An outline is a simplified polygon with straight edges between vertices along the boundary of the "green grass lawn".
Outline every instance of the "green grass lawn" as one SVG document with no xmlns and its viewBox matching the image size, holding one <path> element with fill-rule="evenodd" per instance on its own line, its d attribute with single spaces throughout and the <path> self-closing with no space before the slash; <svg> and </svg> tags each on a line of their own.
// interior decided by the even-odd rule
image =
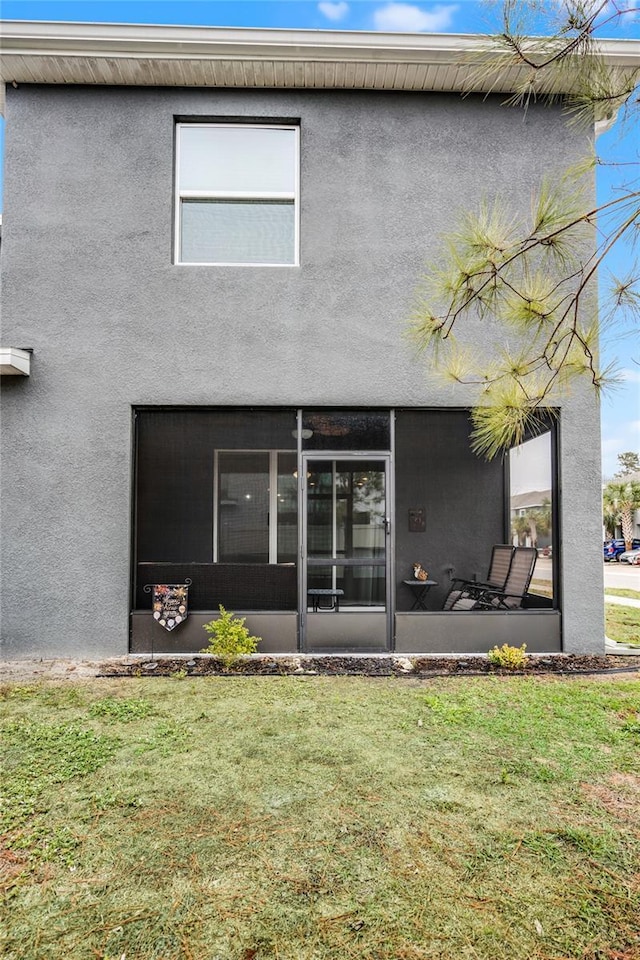
<svg viewBox="0 0 640 960">
<path fill-rule="evenodd" d="M 610 639 L 633 646 L 640 646 L 640 608 L 623 606 L 605 603 L 606 633 Z M 625 598 L 640 599 L 640 592 L 628 589 L 607 589 L 606 594 Z"/>
<path fill-rule="evenodd" d="M 181 678 L 5 686 L 0 704 L 4 757 L 1 873 L 5 923 L 0 952 L 6 960 L 294 960 L 423 960 L 567 960 L 631 960 L 640 956 L 640 680 L 633 678 L 490 677 L 420 681 L 354 678 Z"/>
<path fill-rule="evenodd" d="M 640 591 L 626 588 L 606 588 L 605 593 L 606 594 L 614 596 L 623 597 L 640 600 Z"/>
<path fill-rule="evenodd" d="M 529 590 L 530 593 L 550 598 L 553 598 L 553 590 L 552 585 L 548 580 L 538 579 L 531 579 Z"/>
<path fill-rule="evenodd" d="M 632 646 L 640 646 L 640 609 L 609 604 L 605 604 L 606 622 L 606 633 L 609 638 Z"/>
</svg>

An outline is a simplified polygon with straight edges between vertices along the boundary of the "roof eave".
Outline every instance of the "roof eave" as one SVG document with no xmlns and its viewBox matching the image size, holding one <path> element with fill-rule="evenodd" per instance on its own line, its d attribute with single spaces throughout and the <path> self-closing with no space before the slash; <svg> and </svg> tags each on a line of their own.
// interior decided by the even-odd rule
<svg viewBox="0 0 640 960">
<path fill-rule="evenodd" d="M 2 51 L 0 83 L 72 83 L 197 85 L 208 86 L 267 86 L 375 89 L 504 92 L 513 90 L 524 71 L 515 65 L 506 67 L 497 81 L 478 78 L 478 60 L 496 51 L 489 37 L 463 34 L 422 34 L 311 30 L 295 30 L 29 21 L 4 21 L 0 24 Z M 606 64 L 615 69 L 640 68 L 640 41 L 603 40 L 597 49 Z M 276 64 L 280 72 L 277 84 L 251 82 L 255 68 L 269 70 Z M 218 64 L 235 63 L 227 79 Z M 314 75 L 300 81 L 301 65 Z"/>
</svg>

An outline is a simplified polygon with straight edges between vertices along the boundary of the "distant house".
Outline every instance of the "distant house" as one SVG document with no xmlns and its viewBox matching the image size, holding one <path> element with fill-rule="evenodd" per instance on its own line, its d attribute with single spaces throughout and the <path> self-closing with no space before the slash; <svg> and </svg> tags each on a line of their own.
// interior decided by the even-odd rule
<svg viewBox="0 0 640 960">
<path fill-rule="evenodd" d="M 516 545 L 536 546 L 540 549 L 549 548 L 553 541 L 553 532 L 551 526 L 551 512 L 553 492 L 550 488 L 546 490 L 534 490 L 511 496 L 510 503 L 512 542 Z"/>
<path fill-rule="evenodd" d="M 529 513 L 536 510 L 541 510 L 551 503 L 552 499 L 552 489 L 541 491 L 535 490 L 512 496 L 510 500 L 510 508 L 512 517 L 517 516 L 525 517 Z"/>
<path fill-rule="evenodd" d="M 266 652 L 484 651 L 496 643 L 525 641 L 533 651 L 600 652 L 603 647 L 599 410 L 582 396 L 560 398 L 548 424 L 548 487 L 510 505 L 509 456 L 487 463 L 470 452 L 468 411 L 476 397 L 470 386 L 445 387 L 403 337 L 416 283 L 456 212 L 476 206 L 482 193 L 500 193 L 516 211 L 529 209 L 532 186 L 581 158 L 590 145 L 583 132 L 567 125 L 561 107 L 531 103 L 525 115 L 501 105 L 515 78 L 511 69 L 496 81 L 475 81 L 468 56 L 482 41 L 459 36 L 5 22 L 1 78 L 6 88 L 6 171 L 3 234 L 2 523 L 2 635 L 4 656 L 120 655 L 130 651 L 197 651 L 207 640 L 201 626 L 223 605 L 244 616 Z M 549 500 L 554 551 L 545 595 L 513 612 L 446 611 L 441 608 L 453 576 L 485 577 L 493 544 L 511 542 L 511 511 L 540 507 Z M 189 586 L 188 603 L 168 632 L 152 607 L 154 585 Z M 489 353 L 503 346 L 503 330 L 479 318 L 464 331 L 472 350 Z M 601 49 L 608 64 L 640 65 L 639 45 L 606 41 Z M 435 582 L 417 605 L 412 569 L 418 560 Z"/>
</svg>

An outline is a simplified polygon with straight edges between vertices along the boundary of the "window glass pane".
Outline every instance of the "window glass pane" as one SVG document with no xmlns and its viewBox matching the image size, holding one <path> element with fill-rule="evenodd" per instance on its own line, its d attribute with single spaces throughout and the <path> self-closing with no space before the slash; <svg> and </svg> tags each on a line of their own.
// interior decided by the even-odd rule
<svg viewBox="0 0 640 960">
<path fill-rule="evenodd" d="M 297 544 L 297 512 L 298 508 L 297 491 L 297 455 L 293 453 L 279 453 L 278 458 L 277 516 L 277 563 L 296 563 L 298 555 Z"/>
<path fill-rule="evenodd" d="M 554 596 L 553 583 L 553 567 L 554 559 L 552 502 L 553 497 L 551 432 L 546 432 L 509 450 L 510 499 L 510 518 L 512 543 L 517 546 L 535 546 L 538 554 L 529 592 L 551 602 Z"/>
<path fill-rule="evenodd" d="M 363 462 L 356 465 L 336 462 L 336 490 L 337 494 L 336 513 L 336 555 L 348 558 L 383 558 L 385 554 L 385 475 L 384 468 L 380 469 L 380 464 Z"/>
<path fill-rule="evenodd" d="M 273 129 L 244 126 L 227 127 L 219 125 L 205 127 L 184 125 L 180 127 L 180 190 L 263 192 L 295 192 L 296 131 L 292 129 Z"/>
<path fill-rule="evenodd" d="M 309 557 L 332 557 L 334 553 L 333 470 L 331 462 L 325 463 L 310 464 L 307 478 L 307 552 Z"/>
<path fill-rule="evenodd" d="M 291 264 L 295 263 L 295 208 L 292 202 L 235 201 L 182 201 L 181 206 L 181 263 L 240 263 Z"/>
<path fill-rule="evenodd" d="M 350 559 L 373 558 L 385 558 L 385 473 L 383 465 L 376 461 L 346 462 L 310 461 L 308 465 L 307 485 L 308 557 L 342 557 Z M 335 477 L 335 490 L 332 484 Z"/>
<path fill-rule="evenodd" d="M 236 453 L 220 452 L 218 462 L 218 561 L 223 562 L 250 563 L 269 563 L 269 453 Z"/>
</svg>

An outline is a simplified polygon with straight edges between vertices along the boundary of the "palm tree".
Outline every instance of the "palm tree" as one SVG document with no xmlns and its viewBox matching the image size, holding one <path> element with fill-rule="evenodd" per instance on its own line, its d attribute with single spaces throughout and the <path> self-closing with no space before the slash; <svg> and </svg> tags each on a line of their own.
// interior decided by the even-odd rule
<svg viewBox="0 0 640 960">
<path fill-rule="evenodd" d="M 616 528 L 618 517 L 616 510 L 608 496 L 606 490 L 603 493 L 603 524 L 606 538 L 615 538 Z"/>
<path fill-rule="evenodd" d="M 634 515 L 636 510 L 640 509 L 640 481 L 620 481 L 607 483 L 603 493 L 604 515 L 609 518 L 613 516 L 619 521 L 622 529 L 622 536 L 625 541 L 625 546 L 627 550 L 631 549 L 634 529 Z"/>
<path fill-rule="evenodd" d="M 529 523 L 532 545 L 537 547 L 538 543 L 538 536 L 545 536 L 549 534 L 551 530 L 551 503 L 549 498 L 543 499 L 541 507 L 537 509 L 530 510 L 526 518 Z"/>
<path fill-rule="evenodd" d="M 524 516 L 514 516 L 511 520 L 511 524 L 512 534 L 517 536 L 519 546 L 526 544 L 526 537 L 530 532 L 530 525 L 529 518 Z"/>
</svg>

